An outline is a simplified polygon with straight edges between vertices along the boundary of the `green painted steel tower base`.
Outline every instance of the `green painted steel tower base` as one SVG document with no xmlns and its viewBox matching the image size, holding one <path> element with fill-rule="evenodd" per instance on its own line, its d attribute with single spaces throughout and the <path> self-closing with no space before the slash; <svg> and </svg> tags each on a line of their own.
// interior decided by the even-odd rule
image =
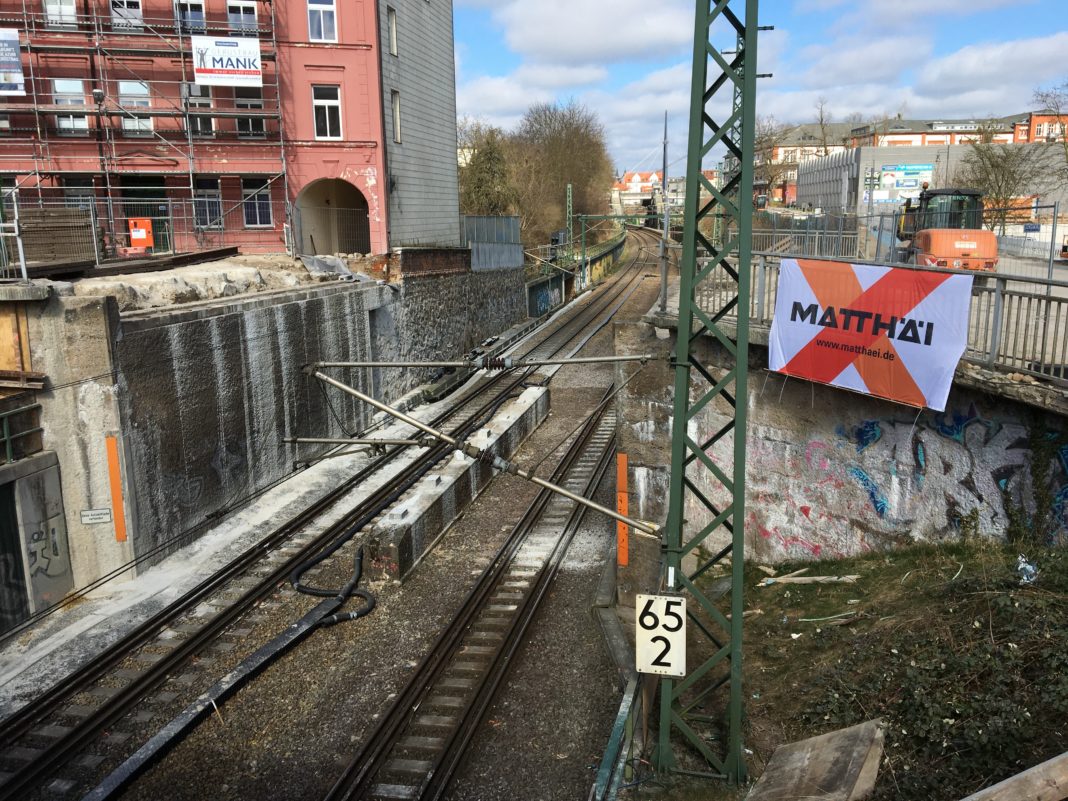
<svg viewBox="0 0 1068 801">
<path fill-rule="evenodd" d="M 689 666 L 684 680 L 662 679 L 656 765 L 659 770 L 699 774 L 740 783 L 746 779 L 743 744 L 742 648 L 748 333 L 750 278 L 758 0 L 698 0 L 695 26 L 692 92 L 689 122 L 684 241 L 680 269 L 680 299 L 675 364 L 670 500 L 664 547 L 665 591 L 686 595 L 689 621 Z M 713 565 L 730 558 L 732 577 L 729 594 L 717 600 L 702 578 Z M 713 367 L 701 361 L 696 344 L 702 340 L 714 341 L 726 356 L 730 367 Z M 713 183 L 705 172 L 724 155 L 734 167 L 719 186 Z M 721 326 L 727 316 L 738 327 L 733 339 Z M 714 283 L 716 292 L 701 291 Z M 713 241 L 718 226 L 722 239 Z"/>
</svg>

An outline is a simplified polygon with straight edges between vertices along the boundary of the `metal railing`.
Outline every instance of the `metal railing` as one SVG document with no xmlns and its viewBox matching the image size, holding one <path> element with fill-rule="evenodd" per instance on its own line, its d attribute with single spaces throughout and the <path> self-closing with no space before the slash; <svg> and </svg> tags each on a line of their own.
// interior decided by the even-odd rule
<svg viewBox="0 0 1068 801">
<path fill-rule="evenodd" d="M 38 452 L 42 449 L 40 442 L 22 443 L 23 438 L 42 432 L 44 428 L 40 427 L 40 404 L 34 403 L 28 405 L 8 410 L 0 411 L 0 442 L 2 446 L 1 452 L 5 462 L 10 463 Z M 20 423 L 12 424 L 12 418 L 16 418 L 25 415 Z"/>
<path fill-rule="evenodd" d="M 944 273 L 966 274 L 975 277 L 965 359 L 982 366 L 1022 373 L 1068 385 L 1068 280 L 1051 280 L 1023 275 L 991 274 L 941 268 L 920 268 L 913 265 L 897 265 L 905 268 Z M 753 260 L 752 290 L 749 314 L 752 325 L 769 328 L 774 314 L 781 259 L 781 254 L 762 253 Z M 716 273 L 698 292 L 698 303 L 709 315 L 718 312 L 733 296 L 731 289 L 733 282 L 728 275 Z M 731 311 L 726 317 L 736 319 L 736 311 Z"/>
</svg>

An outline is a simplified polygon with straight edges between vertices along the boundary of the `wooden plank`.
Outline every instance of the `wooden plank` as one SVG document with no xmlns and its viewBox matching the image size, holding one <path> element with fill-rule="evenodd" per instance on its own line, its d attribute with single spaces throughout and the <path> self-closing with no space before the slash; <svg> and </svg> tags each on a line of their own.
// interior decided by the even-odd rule
<svg viewBox="0 0 1068 801">
<path fill-rule="evenodd" d="M 808 801 L 858 801 L 867 797 L 874 789 L 883 748 L 883 721 L 876 720 L 780 747 L 776 750 L 759 780 L 747 797 L 747 801 L 795 801 L 802 798 Z"/>
<path fill-rule="evenodd" d="M 1062 801 L 1068 797 L 1068 752 L 969 796 L 962 801 Z"/>
<path fill-rule="evenodd" d="M 18 310 L 18 304 L 14 302 L 0 304 L 0 370 L 17 370 L 21 368 L 21 349 L 19 341 Z"/>
</svg>

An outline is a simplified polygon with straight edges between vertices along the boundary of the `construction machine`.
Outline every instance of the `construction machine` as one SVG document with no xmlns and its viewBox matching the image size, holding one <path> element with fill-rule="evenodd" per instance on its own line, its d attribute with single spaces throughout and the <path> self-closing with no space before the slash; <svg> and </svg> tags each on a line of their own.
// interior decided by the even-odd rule
<svg viewBox="0 0 1068 801">
<path fill-rule="evenodd" d="M 897 237 L 903 244 L 899 250 L 899 260 L 923 266 L 995 271 L 998 261 L 998 243 L 994 232 L 983 229 L 983 197 L 981 192 L 971 189 L 949 188 L 931 190 L 925 182 L 916 204 L 907 199 L 899 223 Z"/>
</svg>

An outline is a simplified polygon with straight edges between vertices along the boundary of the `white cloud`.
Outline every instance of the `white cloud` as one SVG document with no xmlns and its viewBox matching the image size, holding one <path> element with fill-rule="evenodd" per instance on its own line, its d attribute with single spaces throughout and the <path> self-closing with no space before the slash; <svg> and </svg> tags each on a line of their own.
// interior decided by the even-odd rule
<svg viewBox="0 0 1068 801">
<path fill-rule="evenodd" d="M 1035 38 L 970 45 L 932 59 L 940 29 L 952 23 L 944 17 L 1029 4 L 1005 0 L 796 0 L 795 9 L 808 11 L 826 21 L 822 43 L 801 47 L 784 27 L 761 34 L 759 71 L 775 77 L 758 81 L 757 112 L 787 122 L 814 122 L 816 99 L 824 96 L 835 121 L 857 112 L 867 117 L 899 113 L 909 117 L 950 118 L 1008 114 L 1029 109 L 1034 87 L 1064 78 L 1068 31 Z M 685 155 L 689 105 L 693 8 L 691 0 L 660 0 L 654 3 L 620 0 L 609 7 L 601 0 L 547 0 L 537 3 L 508 0 L 457 0 L 458 5 L 485 7 L 491 13 L 510 49 L 521 57 L 523 63 L 508 76 L 460 80 L 459 111 L 508 128 L 513 127 L 532 103 L 575 98 L 599 114 L 617 169 L 659 169 L 664 112 L 668 112 L 672 162 Z M 667 65 L 618 88 L 610 81 L 612 64 L 654 59 Z M 713 114 L 721 122 L 728 112 L 731 90 L 728 84 L 714 103 Z M 916 21 L 936 17 L 943 22 L 916 28 Z M 680 175 L 685 166 L 680 161 L 669 172 Z"/>
<path fill-rule="evenodd" d="M 503 28 L 505 41 L 511 50 L 531 60 L 556 63 L 605 63 L 653 58 L 662 59 L 690 46 L 693 33 L 693 4 L 682 0 L 658 0 L 651 6 L 648 0 L 614 0 L 607 14 L 604 0 L 511 0 L 501 3 L 471 3 L 492 7 L 494 20 Z"/>
<path fill-rule="evenodd" d="M 948 96 L 958 92 L 998 89 L 1018 90 L 1021 84 L 1031 88 L 1064 73 L 1065 67 L 1064 56 L 1068 49 L 1068 32 L 1060 32 L 1050 36 L 997 43 L 986 43 L 967 46 L 945 57 L 931 61 L 920 69 L 916 86 L 920 94 L 933 97 Z M 1026 102 L 1030 101 L 1031 91 L 1026 92 Z"/>
<path fill-rule="evenodd" d="M 910 63 L 923 60 L 931 53 L 932 45 L 930 41 L 921 37 L 892 36 L 877 39 L 855 40 L 839 40 L 832 45 L 821 45 L 804 48 L 798 56 L 804 71 L 799 80 L 806 86 L 828 88 L 828 83 L 833 82 L 835 94 L 844 86 L 877 82 L 894 82 L 908 69 Z M 898 56 L 903 53 L 909 53 L 908 60 Z"/>
</svg>

